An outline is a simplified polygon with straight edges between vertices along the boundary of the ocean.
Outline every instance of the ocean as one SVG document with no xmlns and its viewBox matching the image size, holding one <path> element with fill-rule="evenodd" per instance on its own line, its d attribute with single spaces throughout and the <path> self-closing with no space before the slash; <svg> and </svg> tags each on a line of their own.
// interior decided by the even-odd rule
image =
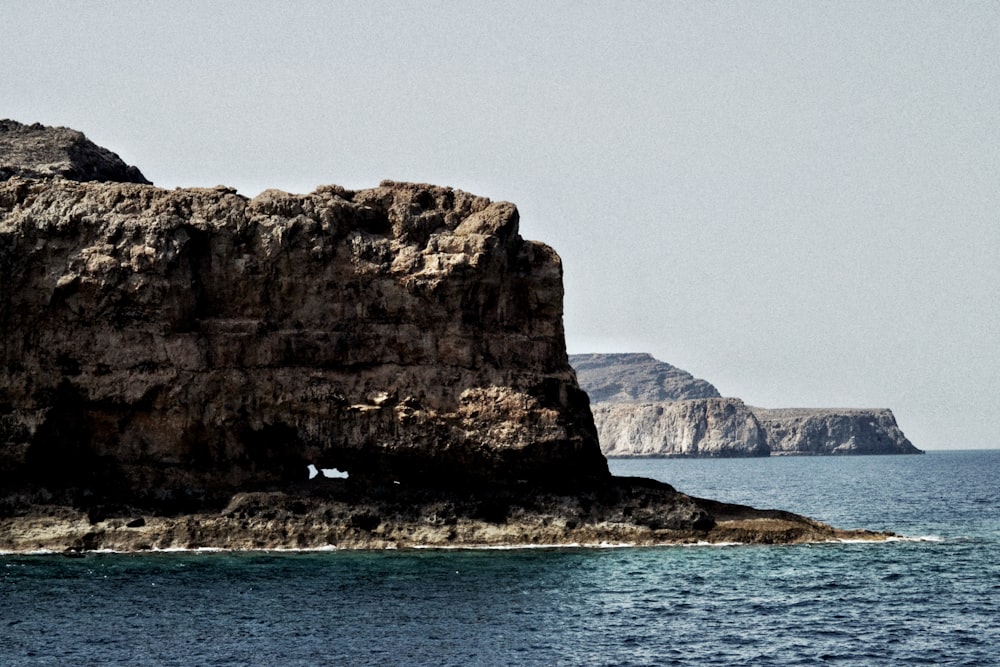
<svg viewBox="0 0 1000 667">
<path fill-rule="evenodd" d="M 906 537 L 898 541 L 787 546 L 682 546 L 644 548 L 265 553 L 203 553 L 93 554 L 80 559 L 48 555 L 0 555 L 0 665 L 184 665 L 302 665 L 1000 665 L 1000 450 L 929 452 L 922 456 L 776 458 L 760 459 L 612 460 L 614 473 L 655 477 L 693 495 L 798 512 L 842 527 L 890 530 Z"/>
</svg>

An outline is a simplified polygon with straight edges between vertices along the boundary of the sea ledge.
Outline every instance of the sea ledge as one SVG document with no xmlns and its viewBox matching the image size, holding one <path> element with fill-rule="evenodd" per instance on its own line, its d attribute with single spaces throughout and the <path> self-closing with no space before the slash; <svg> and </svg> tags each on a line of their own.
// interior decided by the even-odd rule
<svg viewBox="0 0 1000 667">
<path fill-rule="evenodd" d="M 165 516 L 136 513 L 101 518 L 64 506 L 35 506 L 25 513 L 0 518 L 0 553 L 80 553 L 105 551 L 129 553 L 175 551 L 322 551 L 326 550 L 580 548 L 618 548 L 678 545 L 767 545 L 894 540 L 900 537 L 892 533 L 863 530 L 842 530 L 792 513 L 727 504 L 676 494 L 709 513 L 712 519 L 697 528 L 668 526 L 649 517 L 666 514 L 666 508 L 647 505 L 648 514 L 626 510 L 611 515 L 589 506 L 586 512 L 572 511 L 575 497 L 534 498 L 532 503 L 473 508 L 448 501 L 402 507 L 370 502 L 363 505 L 274 493 L 239 493 L 225 509 Z"/>
</svg>

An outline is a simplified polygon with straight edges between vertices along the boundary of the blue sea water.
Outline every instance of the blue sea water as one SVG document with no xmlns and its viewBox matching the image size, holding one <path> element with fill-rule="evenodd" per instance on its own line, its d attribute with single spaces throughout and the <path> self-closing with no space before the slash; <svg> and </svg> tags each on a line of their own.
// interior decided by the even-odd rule
<svg viewBox="0 0 1000 667">
<path fill-rule="evenodd" d="M 926 456 L 612 461 L 614 473 L 660 478 L 693 495 L 800 512 L 840 526 L 891 530 L 917 539 L 897 542 L 768 547 L 762 546 L 375 552 L 94 554 L 78 560 L 54 556 L 0 556 L 0 665 L 572 665 L 999 665 L 1000 656 L 1000 451 L 930 452 Z"/>
</svg>

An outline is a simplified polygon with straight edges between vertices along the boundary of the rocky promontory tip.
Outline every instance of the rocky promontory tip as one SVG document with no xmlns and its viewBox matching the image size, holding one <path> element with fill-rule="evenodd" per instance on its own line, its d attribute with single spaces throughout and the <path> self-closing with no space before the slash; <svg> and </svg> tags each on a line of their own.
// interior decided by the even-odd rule
<svg viewBox="0 0 1000 667">
<path fill-rule="evenodd" d="M 715 539 L 723 522 L 705 504 L 656 482 L 611 478 L 586 397 L 565 354 L 561 261 L 552 248 L 520 237 L 517 207 L 445 187 L 388 181 L 364 191 L 326 185 L 305 196 L 270 190 L 250 200 L 227 188 L 162 190 L 75 131 L 6 122 L 0 138 L 0 404 L 0 509 L 4 549 L 90 548 L 459 545 L 617 540 L 634 543 Z M 754 541 L 787 541 L 789 520 L 798 538 L 833 534 L 807 520 L 743 509 L 739 520 L 764 521 Z"/>
<path fill-rule="evenodd" d="M 127 165 L 118 155 L 98 146 L 85 137 L 83 133 L 65 127 L 53 128 L 39 124 L 25 125 L 12 120 L 0 120 L 0 181 L 16 176 L 30 178 L 43 178 L 60 177 L 74 181 L 150 183 L 136 167 Z"/>
<path fill-rule="evenodd" d="M 893 413 L 888 409 L 834 409 L 798 408 L 769 409 L 754 407 L 752 411 L 767 434 L 772 455 L 920 454 L 924 453 L 913 445 L 900 429 Z"/>
</svg>

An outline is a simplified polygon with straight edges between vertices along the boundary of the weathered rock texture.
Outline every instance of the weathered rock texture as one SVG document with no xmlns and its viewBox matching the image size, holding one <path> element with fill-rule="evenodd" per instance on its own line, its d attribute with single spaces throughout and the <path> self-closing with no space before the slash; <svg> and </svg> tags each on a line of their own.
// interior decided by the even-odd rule
<svg viewBox="0 0 1000 667">
<path fill-rule="evenodd" d="M 139 552 L 160 549 L 371 549 L 421 547 L 466 548 L 505 546 L 570 545 L 586 546 L 715 543 L 749 543 L 780 544 L 850 540 L 885 540 L 893 535 L 861 530 L 844 531 L 780 510 L 761 510 L 684 496 L 661 484 L 635 478 L 615 478 L 607 484 L 570 495 L 515 493 L 496 495 L 488 499 L 457 499 L 437 494 L 427 497 L 360 502 L 273 493 L 237 493 L 226 507 L 216 512 L 199 511 L 174 516 L 146 515 L 100 518 L 65 507 L 14 517 L 0 517 L 0 553 L 48 551 L 80 552 L 103 549 Z"/>
<path fill-rule="evenodd" d="M 615 354 L 579 354 L 570 356 L 570 363 L 576 371 L 579 383 L 587 392 L 592 403 L 619 402 L 650 402 L 673 401 L 701 398 L 719 398 L 720 394 L 716 388 L 705 380 L 695 378 L 689 373 L 657 359 L 646 353 L 619 353 Z"/>
<path fill-rule="evenodd" d="M 561 260 L 549 247 L 520 238 L 516 207 L 447 188 L 389 182 L 357 193 L 333 186 L 303 196 L 268 190 L 251 201 L 225 188 L 165 191 L 148 185 L 14 177 L 0 184 L 0 483 L 6 495 L 39 493 L 75 503 L 96 496 L 142 503 L 224 502 L 237 490 L 270 489 L 305 479 L 308 463 L 350 471 L 352 478 L 375 484 L 584 483 L 609 476 L 599 450 L 586 395 L 578 388 L 563 345 Z"/>
<path fill-rule="evenodd" d="M 51 128 L 38 124 L 26 125 L 10 120 L 0 120 L 0 181 L 15 176 L 31 178 L 59 177 L 80 181 L 112 181 L 142 183 L 149 183 L 137 168 L 126 164 L 115 154 L 92 143 L 80 132 L 67 128 Z"/>
<path fill-rule="evenodd" d="M 753 407 L 752 411 L 767 434 L 767 441 L 772 455 L 883 454 L 914 454 L 921 453 L 905 436 L 899 428 L 891 409 L 766 409 Z"/>
<path fill-rule="evenodd" d="M 656 360 L 646 354 L 591 354 L 571 356 L 580 384 L 591 396 L 593 413 L 603 452 L 609 456 L 674 456 L 727 457 L 782 455 L 895 454 L 922 453 L 905 438 L 889 409 L 767 409 L 745 406 L 740 399 L 691 396 L 701 391 L 718 393 L 712 385 L 668 364 Z"/>
<path fill-rule="evenodd" d="M 564 351 L 561 261 L 549 247 L 520 238 L 516 207 L 447 188 L 390 182 L 358 192 L 329 185 L 303 196 L 268 190 L 250 201 L 227 188 L 164 191 L 144 183 L 140 173 L 73 131 L 3 122 L 0 184 L 0 550 L 198 547 L 243 548 L 433 546 L 721 541 L 782 542 L 882 536 L 840 532 L 802 517 L 691 498 L 658 481 L 610 477 L 585 395 Z M 308 480 L 310 465 L 349 472 L 349 478 Z"/>
<path fill-rule="evenodd" d="M 752 411 L 737 398 L 710 398 L 704 399 L 649 403 L 607 403 L 595 404 L 592 409 L 603 451 L 609 456 L 655 456 L 722 457 L 765 456 L 770 453 L 765 433 Z"/>
</svg>

